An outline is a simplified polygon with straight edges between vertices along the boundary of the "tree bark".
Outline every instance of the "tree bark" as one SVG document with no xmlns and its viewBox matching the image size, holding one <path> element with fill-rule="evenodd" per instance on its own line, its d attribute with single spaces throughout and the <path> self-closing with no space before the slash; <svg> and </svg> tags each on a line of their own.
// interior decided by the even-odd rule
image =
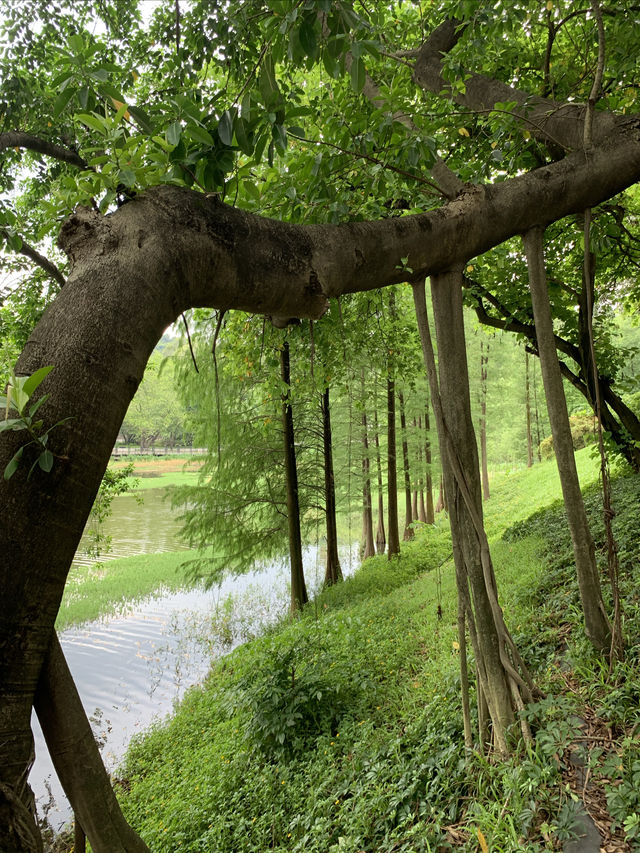
<svg viewBox="0 0 640 853">
<path fill-rule="evenodd" d="M 386 548 L 386 536 L 384 522 L 384 500 L 383 489 L 382 466 L 381 460 L 379 430 L 377 410 L 377 404 L 374 404 L 374 436 L 376 451 L 376 460 L 378 499 L 378 515 L 376 535 L 375 539 L 376 543 L 376 553 L 383 554 Z"/>
<path fill-rule="evenodd" d="M 425 409 L 425 451 L 426 473 L 426 517 L 425 519 L 428 524 L 434 524 L 435 518 L 433 499 L 432 453 L 431 450 L 430 427 L 429 400 Z"/>
<path fill-rule="evenodd" d="M 422 445 L 422 420 L 420 415 L 418 418 L 414 418 L 414 432 L 418 438 L 417 457 L 417 465 L 419 473 L 418 478 L 417 502 L 413 518 L 417 518 L 421 523 L 426 523 L 426 510 L 424 498 L 424 471 Z"/>
<path fill-rule="evenodd" d="M 372 500 L 371 487 L 368 432 L 366 410 L 364 406 L 365 397 L 364 374 L 362 372 L 362 400 L 363 404 L 362 419 L 362 442 L 363 446 L 362 465 L 363 487 L 363 518 L 362 537 L 361 556 L 363 560 L 375 555 L 375 548 L 373 536 Z"/>
<path fill-rule="evenodd" d="M 520 691 L 528 698 L 532 696 L 533 686 L 508 632 L 498 600 L 496 583 L 482 519 L 482 497 L 478 454 L 471 414 L 462 307 L 462 269 L 432 278 L 432 294 L 438 349 L 438 372 L 437 376 L 427 317 L 423 285 L 415 284 L 413 289 L 417 318 L 436 419 L 449 510 L 458 592 L 462 607 L 467 617 L 481 685 L 488 704 L 493 727 L 494 744 L 499 753 L 508 753 L 507 733 L 522 702 Z"/>
<path fill-rule="evenodd" d="M 527 468 L 533 467 L 533 445 L 531 425 L 531 397 L 530 386 L 529 363 L 529 354 L 525 350 L 525 401 L 526 423 L 527 453 Z"/>
<path fill-rule="evenodd" d="M 543 231 L 540 227 L 528 231 L 523 238 L 529 273 L 530 286 L 541 368 L 554 447 L 572 542 L 587 638 L 600 653 L 608 652 L 611 639 L 611 627 L 605 609 L 595 558 L 595 549 L 585 510 L 576 467 L 569 419 L 553 333 L 553 322 L 548 295 L 544 257 Z"/>
<path fill-rule="evenodd" d="M 149 853 L 149 848 L 126 822 L 112 788 L 92 731 L 54 630 L 34 699 L 34 705 L 56 773 L 74 809 L 76 819 L 89 840 L 94 853 Z"/>
<path fill-rule="evenodd" d="M 335 484 L 333 461 L 332 438 L 330 406 L 330 393 L 328 385 L 322 394 L 323 445 L 325 490 L 325 505 L 327 552 L 327 559 L 324 582 L 327 587 L 342 580 L 343 576 L 339 559 L 338 549 Z"/>
<path fill-rule="evenodd" d="M 302 543 L 300 525 L 299 494 L 297 471 L 293 415 L 289 392 L 283 394 L 282 412 L 286 482 L 288 528 L 291 578 L 291 598 L 290 609 L 292 614 L 300 610 L 308 601 L 302 558 Z M 290 358 L 288 342 L 285 338 L 280 352 L 281 376 L 286 387 L 290 389 Z"/>
<path fill-rule="evenodd" d="M 487 385 L 488 343 L 485 349 L 482 339 L 480 345 L 480 431 L 481 463 L 482 494 L 485 501 L 489 499 L 490 494 L 487 458 L 487 424 L 486 417 Z"/>
<path fill-rule="evenodd" d="M 8 481 L 0 480 L 0 554 L 9 555 L 0 565 L 0 758 L 0 837 L 9 838 L 16 821 L 28 824 L 29 806 L 23 784 L 30 759 L 32 742 L 29 726 L 32 702 L 69 569 L 126 410 L 141 379 L 149 356 L 166 327 L 190 307 L 236 309 L 263 313 L 281 325 L 293 317 L 319 317 L 326 309 L 329 297 L 387 286 L 407 278 L 401 259 L 408 256 L 415 275 L 436 274 L 485 251 L 513 236 L 594 206 L 640 179 L 640 127 L 626 116 L 623 123 L 586 153 L 580 148 L 563 159 L 514 178 L 483 187 L 472 187 L 437 211 L 371 222 L 302 226 L 263 219 L 198 192 L 167 185 L 150 188 L 107 216 L 81 207 L 63 224 L 60 240 L 72 264 L 67 282 L 32 334 L 16 366 L 17 375 L 28 375 L 48 364 L 56 367 L 37 391 L 50 394 L 39 413 L 49 425 L 71 417 L 51 435 L 50 448 L 60 457 L 49 474 L 37 470 L 27 483 L 25 465 Z M 0 469 L 4 469 L 24 441 L 20 432 L 7 431 L 0 436 Z"/>
<path fill-rule="evenodd" d="M 388 416 L 387 427 L 387 441 L 388 463 L 387 467 L 388 513 L 388 555 L 389 559 L 400 554 L 400 547 L 397 498 L 396 436 L 395 409 L 395 381 L 390 372 L 387 378 L 387 412 Z"/>
<path fill-rule="evenodd" d="M 398 400 L 400 412 L 400 417 L 402 441 L 403 467 L 403 471 L 405 491 L 405 523 L 403 535 L 403 540 L 406 541 L 413 539 L 415 535 L 412 526 L 413 518 L 412 497 L 407 434 L 406 417 L 403 392 L 398 390 Z"/>
</svg>

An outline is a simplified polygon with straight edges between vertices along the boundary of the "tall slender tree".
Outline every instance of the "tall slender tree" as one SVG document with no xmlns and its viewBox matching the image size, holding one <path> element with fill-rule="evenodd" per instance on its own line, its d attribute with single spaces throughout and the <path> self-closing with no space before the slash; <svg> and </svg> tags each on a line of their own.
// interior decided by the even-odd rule
<svg viewBox="0 0 640 853">
<path fill-rule="evenodd" d="M 338 549 L 335 484 L 334 471 L 331 420 L 330 393 L 328 384 L 322 395 L 321 409 L 322 413 L 323 436 L 324 484 L 327 551 L 327 560 L 325 574 L 325 585 L 330 586 L 342 580 L 343 576 L 339 558 Z"/>
<path fill-rule="evenodd" d="M 291 612 L 294 613 L 301 609 L 308 601 L 304 572 L 302 552 L 302 539 L 300 525 L 300 510 L 293 413 L 290 396 L 291 379 L 289 342 L 285 337 L 280 352 L 281 375 L 285 389 L 282 399 L 282 418 L 286 480 L 286 494 L 291 582 Z"/>
</svg>

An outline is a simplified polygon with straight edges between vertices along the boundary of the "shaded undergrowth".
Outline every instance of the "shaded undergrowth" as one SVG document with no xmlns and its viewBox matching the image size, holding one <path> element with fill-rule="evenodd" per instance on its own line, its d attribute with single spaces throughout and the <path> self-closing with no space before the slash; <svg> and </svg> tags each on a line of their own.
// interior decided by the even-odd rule
<svg viewBox="0 0 640 853">
<path fill-rule="evenodd" d="M 533 748 L 520 747 L 510 761 L 499 763 L 464 753 L 460 714 L 455 588 L 446 523 L 418 531 L 416 542 L 405 544 L 400 560 L 373 557 L 352 578 L 317 597 L 297 620 L 283 622 L 215 663 L 204 685 L 191 691 L 168 720 L 133 742 L 122 770 L 119 791 L 125 813 L 155 853 L 176 851 L 356 853 L 464 850 L 529 851 L 558 849 L 575 834 L 582 796 L 568 773 L 568 757 L 578 746 L 601 795 L 610 837 L 627 837 L 628 849 L 638 849 L 640 770 L 638 715 L 640 696 L 637 571 L 640 537 L 636 532 L 638 488 L 635 478 L 617 479 L 614 489 L 625 613 L 626 657 L 611 676 L 583 639 L 570 545 L 560 505 L 526 516 L 560 494 L 554 467 L 545 464 L 496 479 L 486 513 L 501 598 L 511 630 L 546 697 L 526 710 L 536 736 Z M 577 456 L 586 483 L 598 476 L 586 450 Z M 587 494 L 600 547 L 602 537 L 595 495 Z"/>
</svg>

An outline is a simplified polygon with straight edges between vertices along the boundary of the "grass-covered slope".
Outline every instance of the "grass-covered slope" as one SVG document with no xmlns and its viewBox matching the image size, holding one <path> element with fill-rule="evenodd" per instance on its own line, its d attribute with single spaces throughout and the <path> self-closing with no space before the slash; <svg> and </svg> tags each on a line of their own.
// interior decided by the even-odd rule
<svg viewBox="0 0 640 853">
<path fill-rule="evenodd" d="M 133 744 L 123 771 L 123 808 L 154 851 L 347 851 L 526 850 L 558 849 L 573 834 L 581 800 L 566 761 L 570 745 L 587 747 L 593 779 L 608 778 L 597 790 L 601 808 L 631 841 L 640 826 L 640 757 L 634 721 L 638 706 L 638 648 L 632 649 L 607 685 L 607 671 L 582 641 L 565 527 L 556 508 L 523 525 L 522 520 L 560 494 L 553 466 L 545 464 L 496 480 L 486 510 L 502 603 L 515 638 L 548 697 L 527 711 L 536 733 L 536 746 L 499 765 L 463 752 L 459 704 L 455 593 L 448 537 L 444 528 L 429 529 L 404 548 L 399 561 L 373 558 L 354 578 L 324 594 L 298 621 L 283 624 L 215 664 L 205 685 L 191 692 L 172 718 Z M 633 573 L 637 571 L 637 479 L 631 478 L 616 486 L 621 547 L 628 633 L 635 642 L 638 619 Z M 578 454 L 585 481 L 594 480 L 597 471 L 587 452 Z M 580 741 L 575 713 L 588 718 L 594 734 Z M 506 541 L 497 539 L 506 526 L 521 522 Z M 554 559 L 551 566 L 540 557 L 545 552 Z M 607 745 L 596 739 L 608 730 Z"/>
</svg>

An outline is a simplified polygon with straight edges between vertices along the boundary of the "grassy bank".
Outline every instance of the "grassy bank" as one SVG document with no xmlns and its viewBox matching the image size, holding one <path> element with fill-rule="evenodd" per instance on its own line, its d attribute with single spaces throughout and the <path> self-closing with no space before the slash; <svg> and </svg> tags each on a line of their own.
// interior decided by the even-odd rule
<svg viewBox="0 0 640 853">
<path fill-rule="evenodd" d="M 172 591 L 190 585 L 181 564 L 197 555 L 194 550 L 136 556 L 104 561 L 100 566 L 72 567 L 55 627 L 60 630 L 102 617 L 122 613 L 131 605 L 160 590 Z M 490 536 L 500 534 L 507 525 L 526 517 L 537 507 L 546 505 L 562 496 L 555 462 L 545 462 L 531 469 L 498 475 L 492 481 L 492 497 L 485 505 L 486 526 Z M 155 475 L 140 477 L 137 491 L 192 483 L 196 472 L 183 469 L 185 459 L 149 459 L 136 463 L 136 473 Z M 597 467 L 588 450 L 583 450 L 576 456 L 583 487 L 597 479 Z M 344 515 L 339 517 L 339 535 L 344 542 L 360 530 L 361 514 L 354 511 L 350 520 Z M 448 526 L 445 516 L 440 516 L 436 527 L 446 538 Z"/>
<path fill-rule="evenodd" d="M 536 743 L 502 764 L 463 754 L 460 714 L 455 592 L 448 537 L 443 528 L 423 531 L 417 541 L 404 547 L 401 560 L 370 559 L 352 580 L 324 593 L 297 621 L 284 623 L 215 664 L 203 688 L 192 690 L 171 719 L 133 744 L 122 772 L 126 782 L 122 795 L 124 810 L 154 851 L 339 851 L 438 851 L 447 849 L 504 851 L 558 849 L 575 831 L 580 795 L 568 771 L 568 752 L 582 749 L 613 832 L 626 833 L 631 844 L 640 824 L 640 756 L 635 728 L 640 687 L 638 648 L 630 650 L 610 681 L 582 638 L 570 552 L 560 509 L 554 508 L 523 524 L 533 510 L 559 496 L 552 466 L 543 466 L 495 479 L 486 511 L 502 602 L 515 639 L 547 697 L 526 711 L 536 734 Z M 616 486 L 620 507 L 616 521 L 622 546 L 626 621 L 629 636 L 637 636 L 637 478 Z M 579 455 L 585 482 L 595 478 L 595 466 L 584 452 Z M 580 713 L 589 723 L 588 737 L 583 737 L 573 715 Z M 518 521 L 505 540 L 498 536 Z"/>
<path fill-rule="evenodd" d="M 179 566 L 194 555 L 194 551 L 183 551 L 141 555 L 110 560 L 93 566 L 72 567 L 68 577 L 62 602 L 56 622 L 57 631 L 103 617 L 126 612 L 133 604 L 154 593 L 162 591 L 173 591 L 187 586 L 184 572 Z"/>
</svg>

